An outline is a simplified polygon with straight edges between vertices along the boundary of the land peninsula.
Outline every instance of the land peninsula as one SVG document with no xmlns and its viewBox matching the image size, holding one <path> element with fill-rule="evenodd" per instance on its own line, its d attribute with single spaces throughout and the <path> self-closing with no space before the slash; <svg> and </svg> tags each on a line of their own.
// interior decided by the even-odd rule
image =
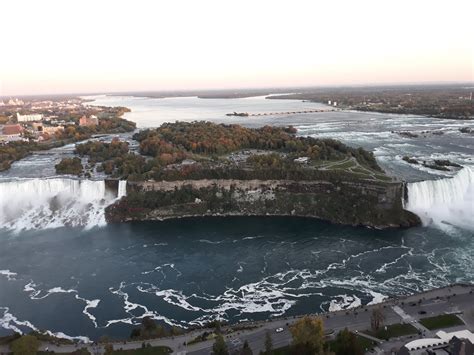
<svg viewBox="0 0 474 355">
<path fill-rule="evenodd" d="M 24 158 L 35 151 L 46 150 L 89 139 L 94 136 L 104 134 L 118 134 L 128 132 L 133 132 L 136 128 L 136 124 L 123 118 L 124 113 L 131 111 L 124 107 L 94 107 L 85 105 L 85 100 L 74 98 L 57 98 L 44 101 L 39 98 L 31 101 L 14 100 L 0 107 L 0 171 L 8 170 L 14 162 Z M 59 173 L 70 173 L 71 166 L 75 168 L 75 172 L 79 173 L 81 169 L 77 161 L 73 159 L 69 162 L 63 162 L 59 167 Z"/>
<path fill-rule="evenodd" d="M 140 131 L 132 137 L 139 142 L 139 154 L 129 151 L 129 143 L 115 139 L 111 143 L 92 141 L 77 146 L 76 153 L 83 157 L 88 157 L 88 168 L 102 171 L 116 179 L 127 179 L 127 196 L 105 209 L 108 222 L 116 222 L 210 216 L 293 216 L 318 218 L 340 224 L 369 226 L 378 228 L 414 226 L 420 223 L 418 217 L 402 208 L 402 198 L 405 192 L 403 183 L 388 177 L 378 165 L 372 153 L 349 147 L 336 140 L 299 137 L 293 127 L 264 127 L 253 129 L 237 125 L 216 124 L 208 122 L 177 123 L 164 123 L 160 128 Z"/>
<path fill-rule="evenodd" d="M 419 115 L 447 119 L 453 119 L 470 120 L 474 119 L 474 103 L 472 99 L 472 85 L 455 84 L 451 85 L 417 85 L 350 87 L 316 88 L 296 89 L 293 94 L 273 95 L 266 97 L 270 99 L 293 99 L 322 103 L 343 109 L 370 112 Z"/>
</svg>

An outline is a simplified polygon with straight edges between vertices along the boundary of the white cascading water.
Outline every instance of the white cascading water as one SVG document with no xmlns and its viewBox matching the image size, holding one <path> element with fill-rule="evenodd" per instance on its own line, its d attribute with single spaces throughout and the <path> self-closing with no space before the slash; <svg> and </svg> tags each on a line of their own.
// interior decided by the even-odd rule
<svg viewBox="0 0 474 355">
<path fill-rule="evenodd" d="M 443 229 L 450 228 L 449 225 L 474 230 L 474 171 L 472 167 L 465 167 L 453 177 L 412 183 L 407 184 L 408 194 L 408 200 L 405 207 L 408 210 L 415 213 L 421 218 L 424 225 L 428 225 L 432 224 Z"/>
<path fill-rule="evenodd" d="M 119 181 L 119 191 L 114 193 L 106 189 L 105 181 L 78 180 L 57 178 L 53 179 L 36 179 L 18 180 L 0 183 L 0 228 L 17 230 L 54 228 L 67 226 L 91 228 L 97 226 L 102 226 L 106 224 L 104 211 L 105 207 L 126 194 L 126 182 Z"/>
<path fill-rule="evenodd" d="M 126 180 L 120 180 L 118 185 L 118 189 L 117 198 L 121 198 L 125 196 L 126 196 L 126 184 L 127 184 Z"/>
</svg>

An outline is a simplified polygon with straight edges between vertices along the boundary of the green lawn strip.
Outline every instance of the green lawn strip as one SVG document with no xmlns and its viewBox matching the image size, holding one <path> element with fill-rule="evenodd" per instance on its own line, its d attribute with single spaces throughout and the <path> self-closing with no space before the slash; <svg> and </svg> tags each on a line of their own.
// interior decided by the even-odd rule
<svg viewBox="0 0 474 355">
<path fill-rule="evenodd" d="M 351 160 L 341 163 L 337 164 L 328 167 L 329 170 L 339 169 L 342 170 L 346 170 L 352 167 L 354 167 L 357 165 Z"/>
<path fill-rule="evenodd" d="M 399 323 L 397 324 L 387 325 L 386 328 L 384 327 L 375 332 L 371 330 L 363 331 L 366 333 L 379 339 L 383 339 L 387 340 L 391 338 L 396 337 L 418 333 L 418 331 L 415 327 L 410 324 L 405 324 Z"/>
<path fill-rule="evenodd" d="M 274 355 L 286 355 L 290 354 L 290 347 L 289 345 L 274 349 L 273 352 Z"/>
<path fill-rule="evenodd" d="M 420 323 L 424 326 L 430 330 L 445 328 L 462 325 L 464 325 L 464 323 L 460 318 L 453 314 L 445 314 L 436 316 L 424 318 L 420 319 Z"/>
<path fill-rule="evenodd" d="M 373 348 L 374 344 L 374 342 L 369 339 L 363 337 L 358 335 L 356 335 L 357 340 L 360 344 L 361 348 L 367 351 Z M 292 354 L 290 345 L 289 345 L 274 349 L 273 352 L 274 355 L 288 355 Z M 326 347 L 329 346 L 330 351 L 335 351 L 335 340 L 331 340 L 326 342 Z"/>
<path fill-rule="evenodd" d="M 369 339 L 356 335 L 356 338 L 360 345 L 362 349 L 367 350 L 365 351 L 369 350 L 374 347 L 374 342 Z M 274 355 L 287 355 L 292 354 L 290 345 L 286 346 L 274 349 L 273 352 Z M 336 344 L 335 340 L 331 340 L 326 342 L 326 346 L 328 346 L 331 351 L 335 351 L 335 344 Z"/>
<path fill-rule="evenodd" d="M 371 340 L 356 334 L 356 337 L 357 341 L 361 347 L 363 349 L 367 351 L 368 350 L 374 347 L 374 342 Z M 331 351 L 336 351 L 336 339 L 328 341 L 326 343 Z"/>
<path fill-rule="evenodd" d="M 378 179 L 380 180 L 387 181 L 392 181 L 392 178 L 388 176 L 377 174 L 373 175 Z"/>
<path fill-rule="evenodd" d="M 355 173 L 366 175 L 370 175 L 371 173 L 371 172 L 365 169 L 359 168 L 361 167 L 355 167 L 357 168 L 352 168 L 351 171 Z"/>
<path fill-rule="evenodd" d="M 373 348 L 375 344 L 374 343 L 372 340 L 366 338 L 359 335 L 356 336 L 357 340 L 358 341 L 362 348 L 363 349 L 367 351 Z"/>
</svg>

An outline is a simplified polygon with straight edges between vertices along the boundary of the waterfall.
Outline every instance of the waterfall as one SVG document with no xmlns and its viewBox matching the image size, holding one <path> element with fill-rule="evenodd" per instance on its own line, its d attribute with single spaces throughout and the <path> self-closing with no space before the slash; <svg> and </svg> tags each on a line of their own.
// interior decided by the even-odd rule
<svg viewBox="0 0 474 355">
<path fill-rule="evenodd" d="M 405 207 L 406 209 L 415 213 L 421 218 L 424 225 L 428 225 L 432 224 L 441 228 L 451 225 L 474 230 L 474 171 L 472 167 L 465 167 L 453 177 L 412 183 L 407 184 L 408 194 L 408 200 Z"/>
<path fill-rule="evenodd" d="M 65 226 L 82 226 L 88 228 L 96 226 L 102 226 L 106 224 L 104 212 L 104 208 L 111 203 L 118 197 L 122 197 L 125 193 L 126 182 L 119 181 L 119 191 L 115 192 L 106 189 L 105 181 L 80 180 L 56 178 L 54 179 L 30 179 L 9 181 L 0 183 L 0 228 L 4 228 L 17 230 L 55 228 Z"/>
<path fill-rule="evenodd" d="M 126 196 L 126 187 L 127 183 L 126 180 L 120 180 L 118 185 L 118 189 L 117 198 L 121 198 L 125 196 Z"/>
</svg>

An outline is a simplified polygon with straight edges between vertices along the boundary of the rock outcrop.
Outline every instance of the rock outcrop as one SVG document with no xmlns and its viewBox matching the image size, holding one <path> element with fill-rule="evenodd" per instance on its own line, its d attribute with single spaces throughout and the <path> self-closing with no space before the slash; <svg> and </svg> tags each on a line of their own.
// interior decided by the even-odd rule
<svg viewBox="0 0 474 355">
<path fill-rule="evenodd" d="M 350 181 L 303 181 L 281 180 L 184 180 L 180 181 L 142 182 L 128 183 L 127 189 L 128 195 L 106 209 L 106 219 L 110 222 L 120 222 L 142 220 L 160 220 L 189 217 L 212 216 L 290 216 L 313 217 L 340 224 L 378 228 L 407 227 L 420 225 L 420 219 L 414 214 L 403 209 L 402 201 L 404 193 L 404 186 L 402 182 Z"/>
</svg>

